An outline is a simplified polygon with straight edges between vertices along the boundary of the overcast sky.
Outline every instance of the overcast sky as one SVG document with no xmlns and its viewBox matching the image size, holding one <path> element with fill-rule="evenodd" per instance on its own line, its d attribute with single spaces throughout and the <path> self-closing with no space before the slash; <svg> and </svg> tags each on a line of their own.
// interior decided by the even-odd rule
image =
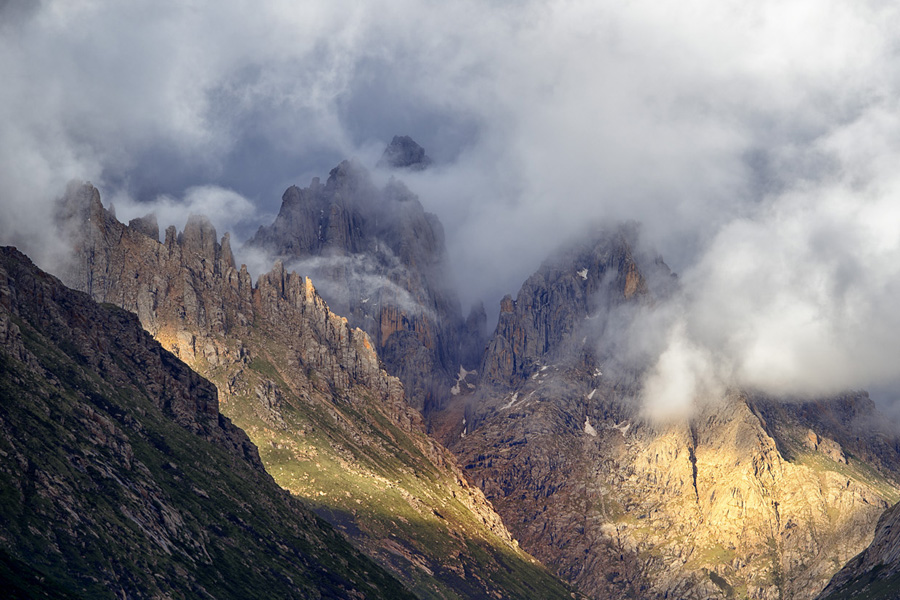
<svg viewBox="0 0 900 600">
<path fill-rule="evenodd" d="M 189 211 L 209 212 L 220 231 L 231 228 L 240 239 L 272 219 L 288 184 L 306 185 L 348 156 L 372 165 L 393 134 L 409 134 L 427 149 L 435 168 L 405 180 L 444 224 L 464 303 L 483 298 L 492 307 L 503 293 L 513 293 L 549 250 L 594 223 L 628 218 L 643 222 L 645 238 L 681 276 L 686 292 L 666 310 L 656 384 L 677 372 L 688 397 L 709 380 L 785 393 L 867 387 L 891 390 L 900 385 L 900 132 L 900 23 L 896 2 L 816 0 L 559 1 L 238 1 L 0 0 L 0 242 L 17 244 L 40 260 L 53 202 L 71 178 L 91 180 L 124 219 L 157 208 L 162 225 L 182 226 Z"/>
</svg>

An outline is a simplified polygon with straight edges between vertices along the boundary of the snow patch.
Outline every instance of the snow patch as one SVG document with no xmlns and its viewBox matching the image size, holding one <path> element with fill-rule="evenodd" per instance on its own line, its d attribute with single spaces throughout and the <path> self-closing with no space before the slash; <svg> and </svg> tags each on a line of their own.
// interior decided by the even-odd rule
<svg viewBox="0 0 900 600">
<path fill-rule="evenodd" d="M 465 378 L 469 375 L 478 373 L 474 370 L 470 371 L 465 370 L 460 364 L 457 381 L 453 387 L 451 387 L 450 391 L 453 396 L 459 395 L 460 391 L 460 384 L 464 382 Z M 475 385 L 466 382 L 467 387 L 470 389 L 475 389 Z"/>
<path fill-rule="evenodd" d="M 517 400 L 519 395 L 516 391 L 512 396 L 509 402 L 502 407 L 501 410 L 504 410 L 510 408 Z"/>
<path fill-rule="evenodd" d="M 589 417 L 586 417 L 584 424 L 584 432 L 589 435 L 595 437 L 597 436 L 597 432 L 595 428 L 590 424 Z"/>
<path fill-rule="evenodd" d="M 587 399 L 590 400 L 592 399 L 595 394 L 597 390 L 598 389 L 592 389 L 592 391 L 588 394 Z"/>
<path fill-rule="evenodd" d="M 585 268 L 581 270 L 576 273 L 584 280 L 586 280 L 588 276 L 588 268 Z"/>
<path fill-rule="evenodd" d="M 631 423 L 623 423 L 621 424 L 616 424 L 611 426 L 611 427 L 620 431 L 623 435 L 627 433 L 631 426 Z"/>
</svg>

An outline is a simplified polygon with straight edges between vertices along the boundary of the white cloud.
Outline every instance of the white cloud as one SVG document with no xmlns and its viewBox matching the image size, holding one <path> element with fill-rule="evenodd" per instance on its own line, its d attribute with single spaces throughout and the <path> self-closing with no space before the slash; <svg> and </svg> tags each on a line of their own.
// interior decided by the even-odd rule
<svg viewBox="0 0 900 600">
<path fill-rule="evenodd" d="M 645 416 L 660 421 L 685 418 L 691 416 L 698 402 L 714 401 L 721 397 L 725 392 L 723 373 L 717 372 L 718 362 L 708 349 L 692 342 L 686 334 L 684 324 L 676 321 L 670 330 L 666 346 L 644 380 L 641 401 Z"/>
<path fill-rule="evenodd" d="M 131 219 L 151 213 L 155 214 L 160 227 L 161 237 L 167 226 L 174 225 L 178 231 L 182 230 L 190 215 L 206 215 L 216 229 L 219 237 L 228 231 L 232 231 L 242 221 L 255 219 L 257 212 L 256 208 L 250 201 L 234 191 L 213 185 L 189 187 L 180 199 L 165 194 L 149 202 L 138 202 L 127 196 L 120 195 L 105 199 L 103 202 L 114 205 L 118 220 L 126 223 Z"/>
</svg>

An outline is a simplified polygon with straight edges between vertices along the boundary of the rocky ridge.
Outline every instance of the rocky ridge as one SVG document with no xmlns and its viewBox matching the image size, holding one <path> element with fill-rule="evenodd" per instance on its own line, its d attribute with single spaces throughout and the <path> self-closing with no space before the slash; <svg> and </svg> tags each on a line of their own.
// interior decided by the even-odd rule
<svg viewBox="0 0 900 600">
<path fill-rule="evenodd" d="M 234 265 L 227 234 L 219 242 L 211 225 L 201 217 L 192 217 L 181 234 L 170 228 L 161 244 L 152 216 L 122 224 L 103 207 L 95 187 L 73 185 L 60 209 L 60 225 L 73 237 L 77 259 L 68 270 L 72 284 L 99 299 L 135 312 L 146 329 L 161 343 L 218 386 L 223 410 L 258 444 L 263 463 L 279 484 L 302 498 L 320 515 L 341 529 L 366 553 L 399 577 L 421 598 L 534 597 L 568 597 L 569 592 L 531 557 L 521 551 L 480 491 L 467 483 L 451 454 L 425 435 L 421 415 L 407 404 L 401 383 L 382 369 L 370 337 L 330 311 L 309 280 L 288 271 L 280 262 L 253 285 L 246 268 Z"/>
<path fill-rule="evenodd" d="M 546 363 L 577 355 L 584 366 L 590 366 L 586 361 L 596 361 L 597 355 L 592 343 L 605 337 L 609 314 L 630 301 L 639 302 L 648 298 L 648 277 L 657 282 L 657 293 L 664 293 L 659 289 L 672 284 L 673 274 L 659 257 L 639 257 L 634 249 L 638 234 L 638 226 L 630 224 L 616 229 L 599 233 L 596 244 L 573 247 L 550 259 L 524 283 L 515 300 L 509 294 L 501 300 L 498 324 L 482 359 L 481 370 L 483 382 L 510 390 L 519 385 Z"/>
<path fill-rule="evenodd" d="M 245 434 L 219 412 L 216 388 L 155 342 L 141 327 L 134 315 L 112 306 L 101 306 L 41 271 L 13 248 L 1 248 L 0 253 L 0 497 L 0 584 L 4 597 L 93 598 L 195 597 L 200 598 L 387 598 L 412 597 L 398 581 L 350 546 L 345 539 L 283 490 L 266 474 L 256 448 Z"/>
<path fill-rule="evenodd" d="M 604 231 L 590 244 L 575 245 L 549 260 L 524 284 L 516 299 L 503 298 L 498 326 L 482 362 L 481 380 L 475 391 L 456 400 L 436 429 L 462 462 L 469 478 L 480 486 L 523 547 L 592 598 L 813 598 L 842 564 L 870 542 L 878 516 L 900 497 L 897 445 L 861 426 L 877 419 L 873 404 L 863 392 L 812 403 L 790 404 L 735 391 L 722 398 L 709 399 L 689 422 L 653 425 L 638 410 L 639 366 L 617 363 L 615 336 L 627 319 L 640 318 L 640 306 L 649 306 L 675 282 L 662 260 L 637 251 L 635 228 Z"/>
</svg>

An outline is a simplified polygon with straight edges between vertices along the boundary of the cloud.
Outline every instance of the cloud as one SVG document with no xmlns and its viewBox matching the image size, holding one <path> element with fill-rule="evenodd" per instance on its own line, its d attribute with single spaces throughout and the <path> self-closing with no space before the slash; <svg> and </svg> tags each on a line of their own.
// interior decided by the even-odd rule
<svg viewBox="0 0 900 600">
<path fill-rule="evenodd" d="M 342 315 L 349 315 L 351 311 L 360 311 L 367 316 L 377 314 L 379 305 L 388 305 L 400 308 L 408 315 L 421 315 L 436 320 L 432 309 L 419 303 L 408 291 L 395 282 L 407 280 L 410 276 L 397 257 L 390 252 L 387 244 L 379 244 L 377 255 L 361 254 L 318 256 L 292 261 L 286 265 L 287 270 L 309 277 L 332 310 Z"/>
<path fill-rule="evenodd" d="M 836 179 L 810 183 L 766 200 L 753 217 L 734 221 L 721 228 L 700 260 L 686 273 L 685 287 L 690 290 L 690 332 L 699 340 L 733 359 L 737 383 L 761 388 L 770 393 L 805 395 L 900 382 L 894 358 L 900 353 L 900 318 L 894 304 L 900 288 L 900 212 L 896 200 L 900 191 L 900 178 L 878 163 L 885 152 L 897 156 L 896 150 L 883 150 L 871 157 L 868 138 L 876 127 L 880 134 L 897 135 L 900 122 L 873 110 L 852 125 L 821 139 L 817 145 L 838 164 Z"/>
<path fill-rule="evenodd" d="M 206 215 L 220 236 L 227 231 L 232 231 L 246 221 L 255 222 L 258 217 L 258 210 L 249 200 L 234 191 L 213 185 L 192 187 L 186 189 L 182 197 L 178 198 L 168 195 L 161 195 L 148 202 L 139 202 L 124 194 L 103 199 L 105 203 L 113 205 L 118 219 L 123 222 L 152 213 L 156 215 L 162 236 L 167 226 L 174 225 L 180 232 L 191 214 Z"/>
<path fill-rule="evenodd" d="M 410 134 L 436 159 L 434 169 L 402 176 L 428 210 L 441 217 L 464 304 L 484 298 L 488 307 L 520 285 L 551 249 L 598 223 L 629 219 L 643 222 L 645 237 L 682 276 L 684 292 L 661 325 L 658 373 L 696 370 L 772 391 L 829 390 L 872 383 L 889 389 L 900 377 L 889 358 L 896 355 L 897 222 L 898 108 L 898 9 L 890 2 L 837 0 L 632 2 L 569 0 L 434 3 L 420 0 L 293 2 L 48 0 L 0 3 L 0 240 L 39 255 L 47 244 L 52 203 L 71 178 L 92 180 L 123 216 L 156 208 L 179 226 L 183 213 L 213 208 L 218 227 L 236 227 L 242 239 L 277 210 L 283 188 L 323 175 L 343 157 L 374 162 L 393 134 Z"/>
<path fill-rule="evenodd" d="M 721 365 L 706 347 L 695 344 L 686 333 L 684 322 L 677 321 L 670 330 L 666 345 L 654 365 L 647 373 L 644 379 L 640 398 L 644 414 L 652 419 L 662 421 L 690 417 L 699 403 L 715 401 L 724 396 L 726 379 L 716 369 Z"/>
</svg>

